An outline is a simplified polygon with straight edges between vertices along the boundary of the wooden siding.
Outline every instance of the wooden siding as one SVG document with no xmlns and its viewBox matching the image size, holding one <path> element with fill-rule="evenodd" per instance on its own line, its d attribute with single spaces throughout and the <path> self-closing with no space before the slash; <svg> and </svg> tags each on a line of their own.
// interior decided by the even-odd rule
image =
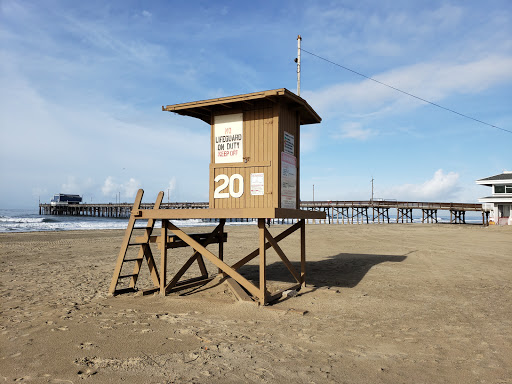
<svg viewBox="0 0 512 384">
<path fill-rule="evenodd" d="M 279 146 L 278 148 L 279 164 L 278 168 L 279 186 L 281 181 L 281 154 L 284 150 L 284 132 L 294 135 L 294 151 L 293 156 L 295 156 L 297 160 L 296 197 L 296 209 L 299 209 L 300 195 L 300 176 L 299 172 L 300 166 L 300 128 L 298 112 L 290 109 L 285 105 L 280 105 L 279 122 Z M 281 197 L 279 193 L 279 199 L 277 207 L 281 207 Z"/>
<path fill-rule="evenodd" d="M 210 174 L 210 208 L 215 209 L 248 208 L 273 208 L 273 195 L 274 179 L 272 174 L 273 166 L 276 162 L 273 143 L 275 139 L 274 122 L 274 109 L 271 104 L 261 107 L 243 111 L 243 156 L 246 162 L 240 163 L 214 164 L 214 127 L 212 123 L 212 134 Z M 219 185 L 214 182 L 215 177 L 221 173 L 230 177 L 235 174 L 240 174 L 244 181 L 244 191 L 242 196 L 238 198 L 231 197 L 220 199 L 213 199 L 215 187 Z M 251 173 L 264 173 L 264 195 L 251 196 Z M 238 182 L 234 185 L 234 190 L 238 192 Z M 239 112 L 233 110 L 228 113 L 234 113 Z"/>
</svg>

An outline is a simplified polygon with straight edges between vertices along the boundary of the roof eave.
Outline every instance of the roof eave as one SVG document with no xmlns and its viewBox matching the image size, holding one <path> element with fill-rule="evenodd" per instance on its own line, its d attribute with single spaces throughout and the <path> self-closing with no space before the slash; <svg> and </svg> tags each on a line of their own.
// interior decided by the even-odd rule
<svg viewBox="0 0 512 384">
<path fill-rule="evenodd" d="M 276 97 L 283 97 L 297 104 L 300 114 L 302 125 L 320 123 L 322 119 L 305 100 L 291 92 L 285 88 L 258 92 L 247 94 L 211 99 L 171 105 L 162 106 L 162 111 L 167 111 L 176 113 L 182 115 L 198 118 L 211 125 L 211 118 L 213 110 L 212 106 L 224 106 L 227 110 L 231 108 L 230 104 L 245 102 L 249 103 L 252 100 L 256 100 L 267 99 L 271 100 Z"/>
</svg>

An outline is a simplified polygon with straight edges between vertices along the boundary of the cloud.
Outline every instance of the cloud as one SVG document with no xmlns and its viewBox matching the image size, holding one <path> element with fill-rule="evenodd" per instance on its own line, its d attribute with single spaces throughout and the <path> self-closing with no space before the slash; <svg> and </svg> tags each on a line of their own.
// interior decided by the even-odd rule
<svg viewBox="0 0 512 384">
<path fill-rule="evenodd" d="M 68 176 L 66 182 L 61 185 L 61 191 L 59 192 L 66 193 L 82 193 L 86 190 L 88 192 L 90 188 L 94 186 L 94 181 L 90 178 L 83 179 L 77 180 L 77 176 Z"/>
<path fill-rule="evenodd" d="M 105 181 L 101 189 L 103 194 L 110 197 L 110 196 L 115 195 L 121 191 L 122 196 L 126 198 L 133 198 L 137 192 L 140 188 L 140 184 L 135 178 L 130 178 L 127 182 L 123 183 L 116 183 L 113 177 L 108 176 Z"/>
<path fill-rule="evenodd" d="M 47 188 L 37 186 L 37 187 L 32 188 L 32 196 L 40 198 L 42 196 L 44 197 L 48 192 Z"/>
<path fill-rule="evenodd" d="M 431 62 L 412 65 L 373 75 L 376 80 L 432 102 L 437 102 L 455 94 L 477 94 L 493 86 L 512 81 L 512 57 L 504 56 L 495 56 L 465 63 Z M 368 79 L 355 83 L 340 83 L 325 88 L 321 90 L 305 92 L 305 96 L 320 113 L 330 117 L 354 114 L 395 114 L 427 104 L 417 99 Z"/>
<path fill-rule="evenodd" d="M 348 139 L 365 140 L 369 137 L 375 133 L 372 129 L 364 128 L 362 123 L 356 122 L 349 122 L 344 124 L 340 127 L 339 131 L 332 133 L 331 137 L 335 138 Z"/>
<path fill-rule="evenodd" d="M 171 193 L 175 190 L 176 186 L 176 178 L 173 176 L 170 180 L 168 185 L 168 189 L 169 193 Z"/>
<path fill-rule="evenodd" d="M 391 196 L 399 200 L 426 201 L 447 201 L 456 198 L 461 188 L 458 184 L 459 178 L 459 174 L 454 172 L 445 173 L 441 168 L 434 173 L 432 178 L 420 184 L 406 184 L 390 188 L 384 191 L 387 196 Z"/>
<path fill-rule="evenodd" d="M 118 192 L 119 188 L 119 184 L 114 183 L 112 176 L 108 176 L 104 183 L 104 184 L 101 189 L 103 194 L 106 196 L 110 196 Z"/>
</svg>

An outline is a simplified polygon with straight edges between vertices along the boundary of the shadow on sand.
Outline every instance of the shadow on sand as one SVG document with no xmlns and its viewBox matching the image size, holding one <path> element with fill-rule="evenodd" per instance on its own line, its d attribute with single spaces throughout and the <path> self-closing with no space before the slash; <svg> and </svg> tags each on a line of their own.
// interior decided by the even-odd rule
<svg viewBox="0 0 512 384">
<path fill-rule="evenodd" d="M 310 286 L 314 286 L 314 290 L 323 287 L 353 288 L 358 285 L 373 266 L 386 262 L 402 262 L 408 257 L 406 256 L 416 251 L 411 251 L 404 255 L 389 255 L 367 254 L 341 253 L 327 257 L 318 261 L 307 261 L 306 266 L 306 283 Z M 281 261 L 266 265 L 267 282 L 274 282 L 279 284 L 293 284 L 296 282 L 292 275 Z M 257 286 L 259 279 L 259 265 L 253 264 L 242 266 L 238 271 L 243 276 Z M 202 285 L 191 290 L 180 293 L 180 296 L 187 296 L 213 287 Z M 290 261 L 294 268 L 300 275 L 300 262 L 296 261 Z M 215 286 L 220 285 L 223 281 L 219 281 Z"/>
<path fill-rule="evenodd" d="M 403 262 L 407 257 L 407 255 L 388 255 L 366 254 L 340 253 L 318 261 L 307 261 L 306 266 L 306 282 L 317 287 L 340 287 L 351 288 L 357 286 L 372 267 L 378 264 L 386 262 Z M 267 265 L 266 269 L 268 281 L 273 281 L 287 283 L 295 283 L 293 277 L 284 264 L 280 261 Z M 259 277 L 259 266 L 255 265 L 246 265 L 238 271 L 249 280 L 258 281 Z M 300 273 L 300 262 L 290 261 L 298 273 Z"/>
</svg>

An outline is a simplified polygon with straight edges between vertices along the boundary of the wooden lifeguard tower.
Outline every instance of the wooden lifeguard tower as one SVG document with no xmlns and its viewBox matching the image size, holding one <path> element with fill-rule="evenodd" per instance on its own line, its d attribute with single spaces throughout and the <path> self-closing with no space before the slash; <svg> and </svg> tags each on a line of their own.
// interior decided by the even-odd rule
<svg viewBox="0 0 512 384">
<path fill-rule="evenodd" d="M 164 295 L 172 291 L 209 281 L 215 276 L 208 276 L 203 258 L 214 264 L 240 300 L 253 300 L 264 305 L 280 297 L 284 290 L 270 296 L 266 282 L 266 250 L 272 246 L 297 282 L 290 289 L 298 290 L 305 283 L 306 269 L 305 238 L 305 224 L 308 219 L 324 219 L 326 213 L 300 210 L 300 125 L 320 123 L 321 119 L 305 100 L 285 88 L 273 90 L 166 106 L 162 110 L 200 119 L 211 126 L 211 141 L 209 209 L 187 209 L 175 210 L 159 209 L 164 193 L 159 193 L 153 209 L 139 209 L 143 191 L 139 190 L 133 207 L 128 226 L 118 258 L 109 292 L 113 294 L 134 290 L 143 260 L 147 261 L 155 287 L 151 291 L 158 290 Z M 230 219 L 257 219 L 259 240 L 259 247 L 230 266 L 223 261 L 223 243 L 228 240 L 224 228 L 225 220 Z M 219 219 L 219 225 L 209 234 L 187 235 L 173 223 L 170 219 Z M 168 249 L 190 246 L 195 252 L 168 283 L 166 275 Z M 297 272 L 277 243 L 299 229 L 301 270 Z M 274 238 L 265 227 L 265 219 L 286 219 L 297 219 L 296 223 Z M 259 285 L 254 285 L 237 271 L 259 255 Z M 179 280 L 196 260 L 199 266 L 202 276 L 183 282 Z M 136 220 L 148 220 L 144 235 L 131 239 Z M 150 242 L 157 242 L 161 252 L 159 273 L 149 246 Z M 123 264 L 130 261 L 135 263 L 132 274 L 121 275 Z M 138 257 L 127 260 L 127 249 L 131 246 L 139 247 Z M 155 220 L 162 220 L 162 228 L 159 237 L 152 234 Z M 129 288 L 117 289 L 119 281 L 130 277 Z M 218 256 L 206 249 L 207 244 L 218 243 Z"/>
</svg>

